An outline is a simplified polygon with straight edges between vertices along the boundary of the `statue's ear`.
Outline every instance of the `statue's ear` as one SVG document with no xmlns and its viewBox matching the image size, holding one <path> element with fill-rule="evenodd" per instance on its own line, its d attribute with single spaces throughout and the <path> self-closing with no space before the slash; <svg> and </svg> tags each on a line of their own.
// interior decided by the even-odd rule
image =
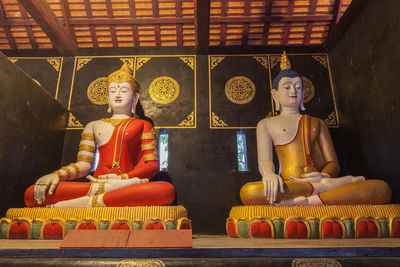
<svg viewBox="0 0 400 267">
<path fill-rule="evenodd" d="M 279 101 L 276 94 L 277 94 L 277 90 L 276 89 L 272 89 L 271 91 L 272 95 L 275 105 L 275 109 L 276 111 L 280 111 L 281 108 L 280 105 Z"/>
<path fill-rule="evenodd" d="M 303 90 L 301 103 L 300 104 L 300 109 L 301 111 L 305 111 L 306 110 L 304 106 L 304 90 Z"/>
<path fill-rule="evenodd" d="M 138 102 L 139 98 L 139 93 L 136 93 L 134 96 L 134 100 L 132 104 L 132 113 L 135 114 L 136 114 L 136 106 Z"/>
</svg>

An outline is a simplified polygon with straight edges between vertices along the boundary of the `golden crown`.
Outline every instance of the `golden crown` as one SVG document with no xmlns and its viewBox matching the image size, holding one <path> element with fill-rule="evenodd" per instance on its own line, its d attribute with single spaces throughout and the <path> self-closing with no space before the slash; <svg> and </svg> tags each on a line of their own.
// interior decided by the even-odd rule
<svg viewBox="0 0 400 267">
<path fill-rule="evenodd" d="M 110 74 L 107 78 L 107 88 L 109 88 L 109 84 L 112 82 L 128 82 L 131 86 L 133 93 L 139 93 L 140 86 L 137 80 L 133 77 L 132 72 L 128 64 L 124 63 L 122 67 L 118 70 Z"/>
<path fill-rule="evenodd" d="M 280 67 L 281 70 L 290 69 L 291 69 L 291 64 L 289 60 L 286 55 L 286 54 L 285 50 L 281 56 L 281 60 Z"/>
</svg>

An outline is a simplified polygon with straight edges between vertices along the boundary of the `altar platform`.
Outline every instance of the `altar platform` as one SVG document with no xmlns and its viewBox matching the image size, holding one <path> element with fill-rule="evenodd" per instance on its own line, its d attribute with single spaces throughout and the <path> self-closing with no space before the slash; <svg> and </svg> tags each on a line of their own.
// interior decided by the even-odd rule
<svg viewBox="0 0 400 267">
<path fill-rule="evenodd" d="M 363 239 L 296 240 L 252 239 L 236 239 L 225 236 L 201 235 L 193 235 L 193 248 L 185 249 L 59 249 L 63 240 L 0 240 L 0 266 L 206 266 L 265 266 L 269 265 L 278 266 L 400 266 L 400 239 L 395 238 Z"/>
</svg>

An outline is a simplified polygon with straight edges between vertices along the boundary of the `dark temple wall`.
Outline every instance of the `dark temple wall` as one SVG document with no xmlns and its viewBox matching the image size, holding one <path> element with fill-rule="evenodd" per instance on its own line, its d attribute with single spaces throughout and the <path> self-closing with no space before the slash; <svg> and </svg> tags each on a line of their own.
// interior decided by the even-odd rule
<svg viewBox="0 0 400 267">
<path fill-rule="evenodd" d="M 223 51 L 210 55 L 197 56 L 192 48 L 174 49 L 164 49 L 110 50 L 106 51 L 84 50 L 74 57 L 23 57 L 9 54 L 11 60 L 46 88 L 52 97 L 58 100 L 69 112 L 61 164 L 66 165 L 75 161 L 82 128 L 90 121 L 110 116 L 101 94 L 103 77 L 120 68 L 125 61 L 130 65 L 141 85 L 140 104 L 137 111 L 140 117 L 153 121 L 157 134 L 162 127 L 169 130 L 169 158 L 168 173 L 176 189 L 177 195 L 177 203 L 186 207 L 192 220 L 194 233 L 211 234 L 225 234 L 225 221 L 232 206 L 241 204 L 239 197 L 240 189 L 245 183 L 261 179 L 257 169 L 257 156 L 255 127 L 260 119 L 273 115 L 270 91 L 272 79 L 279 73 L 280 54 L 283 49 L 257 51 L 257 53 L 235 54 Z M 340 143 L 338 136 L 338 122 L 332 90 L 328 58 L 323 49 L 319 48 L 312 51 L 301 50 L 287 51 L 293 68 L 303 75 L 305 83 L 307 113 L 322 118 L 330 126 L 335 142 Z M 173 86 L 173 79 L 180 86 L 176 99 L 165 99 L 164 103 L 157 103 L 149 89 L 154 81 L 161 78 L 164 86 Z M 242 172 L 238 170 L 236 134 L 239 129 L 244 129 L 247 140 L 248 171 Z M 30 181 L 18 188 L 21 199 L 23 190 L 32 182 Z M 52 171 L 60 166 L 56 166 L 52 169 L 40 167 L 40 171 L 44 173 Z M 341 153 L 338 149 L 339 159 Z"/>
<path fill-rule="evenodd" d="M 59 167 L 65 134 L 65 126 L 67 115 L 66 110 L 42 88 L 4 56 L 0 52 L 0 121 L 1 125 L 0 134 L 0 213 L 3 217 L 7 209 L 11 207 L 24 207 L 23 193 L 27 187 L 35 182 L 37 178 Z"/>
<path fill-rule="evenodd" d="M 360 1 L 353 1 L 358 7 L 365 5 L 357 17 L 351 18 L 352 13 L 345 14 L 337 28 L 336 37 L 337 41 L 330 43 L 329 55 L 338 105 L 338 110 L 341 120 L 344 160 L 346 172 L 356 175 L 364 175 L 368 178 L 377 178 L 386 180 L 393 189 L 393 203 L 400 203 L 400 197 L 398 193 L 400 189 L 400 152 L 400 93 L 399 89 L 400 79 L 400 30 L 400 18 L 397 13 L 400 8 L 400 1 L 384 1 L 374 0 L 367 3 Z M 353 21 L 350 25 L 349 21 Z"/>
</svg>

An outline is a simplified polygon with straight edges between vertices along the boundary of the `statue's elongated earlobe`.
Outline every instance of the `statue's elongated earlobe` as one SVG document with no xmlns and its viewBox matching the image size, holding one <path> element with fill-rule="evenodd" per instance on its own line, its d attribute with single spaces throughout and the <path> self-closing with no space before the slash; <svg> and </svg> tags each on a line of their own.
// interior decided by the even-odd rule
<svg viewBox="0 0 400 267">
<path fill-rule="evenodd" d="M 301 111 L 305 111 L 306 110 L 304 106 L 304 93 L 303 91 L 303 95 L 300 105 L 300 109 Z"/>
<path fill-rule="evenodd" d="M 112 111 L 110 107 L 109 105 L 107 111 L 109 113 L 113 112 Z"/>
</svg>

